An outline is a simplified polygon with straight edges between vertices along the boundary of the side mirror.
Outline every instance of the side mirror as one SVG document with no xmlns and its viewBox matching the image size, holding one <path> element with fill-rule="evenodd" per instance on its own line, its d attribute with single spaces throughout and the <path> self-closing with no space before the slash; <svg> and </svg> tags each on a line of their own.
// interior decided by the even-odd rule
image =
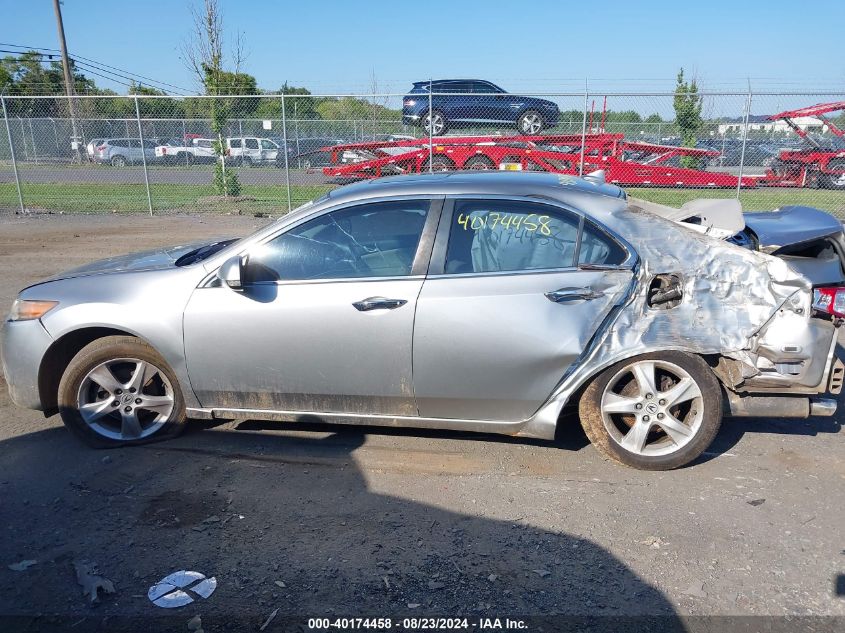
<svg viewBox="0 0 845 633">
<path fill-rule="evenodd" d="M 242 273 L 244 264 L 243 259 L 240 255 L 236 255 L 225 261 L 218 270 L 217 277 L 221 280 L 223 284 L 234 290 L 243 290 Z"/>
</svg>

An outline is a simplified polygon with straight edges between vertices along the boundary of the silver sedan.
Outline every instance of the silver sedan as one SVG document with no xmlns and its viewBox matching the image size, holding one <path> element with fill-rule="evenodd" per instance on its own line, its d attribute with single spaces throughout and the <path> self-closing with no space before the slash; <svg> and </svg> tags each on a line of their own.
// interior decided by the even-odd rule
<svg viewBox="0 0 845 633">
<path fill-rule="evenodd" d="M 817 289 L 784 260 L 720 240 L 743 230 L 742 214 L 730 202 L 701 202 L 678 210 L 628 199 L 623 191 L 596 178 L 579 179 L 548 174 L 478 173 L 397 177 L 347 186 L 304 206 L 248 238 L 133 255 L 95 263 L 22 290 L 2 332 L 3 367 L 13 401 L 22 406 L 59 414 L 72 432 L 97 448 L 133 444 L 175 436 L 188 418 L 258 418 L 467 430 L 552 439 L 568 405 L 576 408 L 587 435 L 601 453 L 632 467 L 672 469 L 695 459 L 715 438 L 723 415 L 833 415 L 843 370 L 834 357 L 836 330 L 845 302 L 836 288 Z"/>
</svg>

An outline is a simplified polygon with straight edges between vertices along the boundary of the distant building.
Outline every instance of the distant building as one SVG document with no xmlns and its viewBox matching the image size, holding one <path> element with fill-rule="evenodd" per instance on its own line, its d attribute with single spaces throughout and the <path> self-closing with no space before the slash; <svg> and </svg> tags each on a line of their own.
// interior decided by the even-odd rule
<svg viewBox="0 0 845 633">
<path fill-rule="evenodd" d="M 748 122 L 748 132 L 783 133 L 789 133 L 791 129 L 784 120 L 773 121 L 768 119 L 768 115 L 750 115 Z M 796 126 L 805 131 L 822 133 L 827 131 L 827 127 L 819 118 L 806 116 L 792 119 Z M 742 134 L 744 127 L 744 118 L 726 119 L 718 125 L 718 135 L 725 135 Z"/>
</svg>

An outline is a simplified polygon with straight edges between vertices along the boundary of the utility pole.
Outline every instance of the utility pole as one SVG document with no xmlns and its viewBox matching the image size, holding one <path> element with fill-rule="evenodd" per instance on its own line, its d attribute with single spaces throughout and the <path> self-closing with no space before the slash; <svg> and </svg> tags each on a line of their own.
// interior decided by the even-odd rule
<svg viewBox="0 0 845 633">
<path fill-rule="evenodd" d="M 65 83 L 72 128 L 72 132 L 71 147 L 75 157 L 76 162 L 81 162 L 81 140 L 78 134 L 75 103 L 73 98 L 74 94 L 74 87 L 72 73 L 67 52 L 66 42 L 60 5 L 60 0 L 53 0 L 59 38 L 63 69 Z"/>
</svg>

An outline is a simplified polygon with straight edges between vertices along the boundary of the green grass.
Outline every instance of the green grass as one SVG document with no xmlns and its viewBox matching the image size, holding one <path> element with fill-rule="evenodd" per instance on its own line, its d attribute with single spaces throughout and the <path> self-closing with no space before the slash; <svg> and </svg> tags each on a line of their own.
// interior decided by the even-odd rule
<svg viewBox="0 0 845 633">
<path fill-rule="evenodd" d="M 742 191 L 740 198 L 744 210 L 749 211 L 769 210 L 788 205 L 800 205 L 816 207 L 830 212 L 838 217 L 845 217 L 845 192 L 820 189 L 761 188 Z M 733 198 L 737 193 L 732 189 L 671 189 L 649 188 L 626 188 L 627 193 L 631 196 L 670 206 L 678 206 L 695 198 Z"/>
<path fill-rule="evenodd" d="M 71 213 L 98 213 L 119 212 L 123 213 L 148 212 L 148 202 L 144 184 L 40 183 L 23 183 L 22 188 L 25 206 L 29 209 Z M 208 201 L 200 199 L 214 195 L 213 187 L 209 185 L 154 184 L 150 187 L 154 211 L 167 211 L 227 213 L 241 213 L 264 212 L 274 215 L 287 213 L 287 193 L 285 187 L 276 185 L 242 185 L 242 194 L 255 200 L 227 201 Z M 334 187 L 326 185 L 298 186 L 291 185 L 291 200 L 294 207 L 321 195 Z M 14 183 L 0 183 L 0 209 L 17 209 L 19 205 Z"/>
<path fill-rule="evenodd" d="M 146 192 L 144 184 L 48 183 L 23 183 L 24 204 L 28 209 L 83 213 L 148 213 Z M 275 215 L 287 212 L 287 196 L 285 187 L 277 185 L 243 185 L 241 194 L 255 199 L 242 201 L 205 201 L 200 199 L 215 195 L 211 185 L 153 184 L 151 190 L 154 210 L 159 212 L 174 211 L 186 212 L 245 213 L 263 212 Z M 745 210 L 768 210 L 787 205 L 806 205 L 823 209 L 845 218 L 845 192 L 814 189 L 760 189 L 742 191 L 741 198 Z M 730 198 L 735 196 L 735 190 L 636 188 L 627 188 L 628 195 L 676 207 L 694 198 Z M 322 195 L 333 185 L 291 185 L 291 198 L 293 207 Z M 14 183 L 0 183 L 0 209 L 18 209 L 18 200 Z"/>
</svg>

